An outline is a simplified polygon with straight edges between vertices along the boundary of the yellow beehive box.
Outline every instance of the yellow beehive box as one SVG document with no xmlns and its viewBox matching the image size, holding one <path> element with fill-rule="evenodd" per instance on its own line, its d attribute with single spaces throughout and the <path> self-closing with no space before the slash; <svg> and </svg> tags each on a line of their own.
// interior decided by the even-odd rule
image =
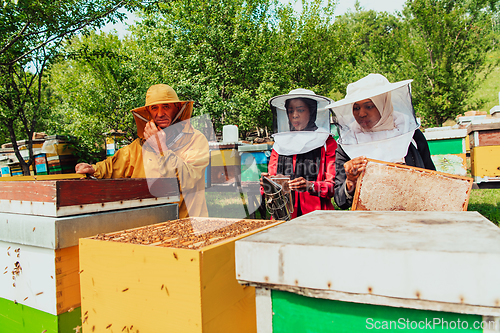
<svg viewBox="0 0 500 333">
<path fill-rule="evenodd" d="M 493 145 L 489 146 L 485 146 L 473 147 L 471 150 L 471 174 L 476 177 L 500 177 L 500 145 Z"/>
<path fill-rule="evenodd" d="M 198 218 L 187 218 L 112 234 L 80 239 L 80 277 L 83 332 L 101 332 L 111 330 L 117 332 L 184 332 L 256 332 L 255 297 L 255 288 L 238 284 L 235 274 L 234 241 L 281 223 L 272 221 Z M 169 228 L 176 223 L 191 223 L 190 233 L 167 233 L 160 230 Z M 160 237 L 142 237 L 153 230 L 159 230 Z M 253 223 L 254 229 L 239 227 Z M 233 236 L 235 229 L 243 232 Z M 222 227 L 213 227 L 212 222 Z"/>
<path fill-rule="evenodd" d="M 233 165 L 240 166 L 241 162 L 241 160 L 237 149 L 225 149 L 223 150 L 214 150 L 210 151 L 211 157 L 211 166 L 229 166 Z"/>
</svg>

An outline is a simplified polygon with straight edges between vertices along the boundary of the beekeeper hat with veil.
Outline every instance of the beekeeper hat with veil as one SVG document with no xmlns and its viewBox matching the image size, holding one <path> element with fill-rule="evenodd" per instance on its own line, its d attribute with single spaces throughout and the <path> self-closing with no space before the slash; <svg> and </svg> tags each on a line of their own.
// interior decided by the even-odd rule
<svg viewBox="0 0 500 333">
<path fill-rule="evenodd" d="M 273 125 L 275 134 L 273 134 L 274 142 L 273 149 L 280 155 L 287 155 L 287 156 L 305 153 L 324 145 L 330 133 L 330 110 L 326 107 L 334 101 L 324 96 L 316 95 L 313 91 L 301 88 L 292 90 L 288 94 L 276 96 L 270 99 L 269 102 L 273 115 Z M 296 130 L 291 123 L 288 116 L 287 109 L 288 103 L 294 99 L 299 99 L 307 105 L 309 110 L 309 121 L 303 130 Z"/>
<path fill-rule="evenodd" d="M 382 74 L 369 74 L 369 75 L 347 86 L 347 93 L 344 99 L 337 101 L 327 106 L 334 111 L 339 132 L 338 144 L 351 159 L 361 156 L 391 162 L 401 162 L 406 155 L 415 130 L 419 127 L 412 104 L 411 91 L 411 79 L 394 83 L 390 83 Z M 370 99 L 376 107 L 380 115 L 380 119 L 370 128 L 363 127 L 356 119 L 353 112 L 354 103 Z"/>
</svg>

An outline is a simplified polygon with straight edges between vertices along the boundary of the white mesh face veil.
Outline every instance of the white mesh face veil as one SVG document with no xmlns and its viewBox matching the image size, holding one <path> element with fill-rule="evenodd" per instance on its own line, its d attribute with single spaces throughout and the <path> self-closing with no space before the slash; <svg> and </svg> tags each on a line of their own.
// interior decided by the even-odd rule
<svg viewBox="0 0 500 333">
<path fill-rule="evenodd" d="M 318 95 L 309 90 L 303 89 L 294 89 L 289 94 L 274 97 L 270 99 L 269 103 L 276 115 L 277 131 L 273 136 L 275 143 L 273 148 L 279 155 L 293 155 L 307 152 L 324 145 L 326 140 L 330 134 L 330 111 L 327 107 L 333 101 L 326 97 Z M 286 105 L 295 99 L 299 99 L 309 106 L 309 118 L 307 124 L 304 129 L 298 130 L 292 125 L 291 117 L 287 112 Z M 312 102 L 314 107 L 310 106 Z"/>
<path fill-rule="evenodd" d="M 391 162 L 399 161 L 405 157 L 414 132 L 419 126 L 416 120 L 411 99 L 411 93 L 410 80 L 396 83 L 390 83 L 382 76 L 385 80 L 371 86 L 364 81 L 364 90 L 358 89 L 355 94 L 348 94 L 345 99 L 330 105 L 335 113 L 340 137 L 337 141 L 351 159 L 360 156 Z M 379 111 L 381 118 L 376 125 L 368 129 L 363 127 L 357 122 L 353 113 L 354 103 L 370 98 Z M 368 81 L 367 76 L 352 85 L 364 80 Z"/>
</svg>

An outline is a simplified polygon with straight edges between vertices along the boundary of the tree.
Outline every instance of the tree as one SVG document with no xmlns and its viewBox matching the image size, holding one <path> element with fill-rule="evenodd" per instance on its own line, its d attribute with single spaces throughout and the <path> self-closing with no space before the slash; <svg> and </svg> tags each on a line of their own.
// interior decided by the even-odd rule
<svg viewBox="0 0 500 333">
<path fill-rule="evenodd" d="M 136 136 L 136 129 L 134 120 L 130 110 L 144 104 L 145 93 L 150 84 L 148 78 L 137 70 L 135 59 L 135 41 L 128 38 L 121 40 L 116 35 L 103 33 L 99 34 L 92 32 L 85 36 L 75 36 L 65 44 L 57 63 L 53 64 L 48 73 L 48 82 L 50 86 L 50 103 L 54 113 L 47 125 L 48 130 L 53 132 L 70 134 L 76 136 L 81 147 L 79 151 L 81 160 L 93 161 L 100 150 L 103 142 L 103 133 L 113 131 L 121 131 L 131 142 Z"/>
<path fill-rule="evenodd" d="M 342 83 L 342 73 L 348 62 L 351 51 L 351 38 L 347 23 L 335 20 L 333 13 L 336 5 L 332 2 L 312 1 L 302 1 L 302 10 L 297 14 L 291 5 L 281 7 L 278 12 L 278 22 L 273 43 L 274 52 L 273 69 L 272 73 L 280 80 L 276 80 L 278 93 L 283 94 L 295 88 L 304 88 L 313 90 L 317 94 L 327 95 L 332 90 L 338 90 Z"/>
<path fill-rule="evenodd" d="M 405 67 L 409 77 L 413 78 L 412 91 L 415 109 L 425 125 L 440 126 L 445 121 L 465 111 L 467 107 L 467 102 L 479 84 L 476 79 L 478 73 L 482 71 L 489 72 L 486 63 L 486 53 L 494 47 L 493 38 L 491 34 L 491 15 L 496 9 L 497 1 L 478 0 L 464 1 L 440 0 L 408 0 L 403 11 L 405 23 L 405 32 L 406 36 L 402 48 L 402 52 L 405 62 Z"/>
<path fill-rule="evenodd" d="M 365 10 L 357 3 L 356 10 L 338 17 L 337 22 L 342 24 L 347 27 L 350 38 L 348 42 L 347 65 L 340 74 L 342 75 L 343 89 L 340 93 L 345 94 L 345 87 L 350 83 L 356 81 L 365 76 L 371 73 L 379 73 L 385 75 L 391 82 L 400 79 L 407 79 L 402 67 L 403 61 L 401 56 L 402 38 L 402 22 L 400 18 L 386 12 L 377 12 L 373 10 Z"/>
<path fill-rule="evenodd" d="M 210 115 L 216 130 L 220 130 L 224 124 L 239 124 L 243 133 L 256 123 L 262 126 L 266 126 L 266 119 L 253 112 L 251 120 L 247 116 L 246 110 L 260 110 L 263 97 L 256 94 L 262 81 L 262 73 L 267 64 L 267 57 L 271 47 L 268 42 L 270 33 L 269 26 L 271 2 L 261 0 L 220 0 L 214 1 L 194 0 L 161 3 L 145 12 L 142 22 L 132 31 L 138 42 L 138 47 L 143 53 L 143 64 L 157 73 L 161 73 L 159 79 L 173 86 L 179 95 L 186 99 L 195 100 L 195 114 L 206 113 Z"/>
<path fill-rule="evenodd" d="M 18 159 L 25 175 L 29 174 L 29 167 L 34 160 L 31 142 L 29 146 L 29 159 L 27 164 L 20 155 L 17 143 L 17 138 L 25 138 L 31 140 L 33 133 L 39 125 L 40 119 L 47 117 L 49 110 L 44 103 L 43 99 L 44 81 L 44 71 L 58 53 L 61 42 L 66 38 L 72 36 L 83 29 L 98 27 L 109 21 L 116 21 L 124 16 L 116 10 L 122 7 L 132 9 L 136 2 L 129 0 L 102 0 L 32 1 L 20 0 L 18 1 L 2 1 L 0 5 L 0 80 L 0 125 L 8 132 Z"/>
</svg>

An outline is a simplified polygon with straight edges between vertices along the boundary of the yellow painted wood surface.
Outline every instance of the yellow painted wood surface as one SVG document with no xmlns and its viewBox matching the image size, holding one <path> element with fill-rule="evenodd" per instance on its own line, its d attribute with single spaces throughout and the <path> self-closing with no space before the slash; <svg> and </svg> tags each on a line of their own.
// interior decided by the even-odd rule
<svg viewBox="0 0 500 333">
<path fill-rule="evenodd" d="M 71 155 L 74 151 L 75 150 L 68 145 L 69 144 L 61 143 L 55 143 L 51 145 L 49 145 L 51 151 L 50 153 L 46 153 L 47 157 L 65 155 Z"/>
<path fill-rule="evenodd" d="M 56 287 L 57 315 L 79 307 L 80 305 L 80 281 L 78 271 L 79 273 L 79 255 L 78 246 L 74 246 L 67 248 L 59 249 L 55 251 L 55 261 L 56 275 L 55 273 Z"/>
<path fill-rule="evenodd" d="M 79 174 L 73 173 L 75 174 L 65 174 L 43 175 L 24 176 L 0 177 L 0 181 L 24 181 L 45 180 L 52 180 L 73 179 L 78 179 L 85 178 L 85 175 Z"/>
<path fill-rule="evenodd" d="M 191 333 L 189 332 L 256 333 L 255 296 L 254 288 L 238 285 L 235 274 L 234 241 L 282 223 L 281 221 L 236 237 L 198 250 L 178 249 L 154 246 L 138 245 L 88 239 L 80 239 L 80 280 L 82 299 L 83 333 L 107 331 L 106 326 L 112 332 L 139 332 L 143 333 L 172 332 Z"/>
<path fill-rule="evenodd" d="M 87 239 L 80 239 L 80 269 L 83 270 L 80 275 L 82 302 L 83 332 L 152 332 L 202 332 L 200 280 L 200 255 L 198 251 L 139 245 Z"/>
<path fill-rule="evenodd" d="M 241 160 L 237 150 L 235 149 L 228 149 L 224 150 L 214 150 L 210 152 L 211 154 L 211 160 L 210 162 L 212 166 L 226 166 L 235 165 L 240 166 L 241 162 Z"/>
<path fill-rule="evenodd" d="M 225 332 L 254 333 L 257 331 L 256 326 L 255 289 L 252 287 L 243 286 L 238 283 L 235 276 L 235 260 L 234 241 L 211 248 L 202 252 L 202 294 L 203 332 Z"/>
<path fill-rule="evenodd" d="M 234 243 L 238 240 L 259 232 L 268 229 L 285 222 L 286 221 L 277 221 L 277 222 L 241 235 L 223 241 L 206 247 L 201 249 L 202 291 L 203 323 L 203 333 L 224 332 L 230 333 L 235 332 L 243 333 L 250 332 L 256 332 L 255 288 L 251 287 L 243 286 L 238 283 L 236 277 Z"/>
<path fill-rule="evenodd" d="M 500 176 L 500 146 L 481 146 L 477 147 L 473 147 L 471 150 L 471 175 L 478 177 L 495 177 Z"/>
</svg>

